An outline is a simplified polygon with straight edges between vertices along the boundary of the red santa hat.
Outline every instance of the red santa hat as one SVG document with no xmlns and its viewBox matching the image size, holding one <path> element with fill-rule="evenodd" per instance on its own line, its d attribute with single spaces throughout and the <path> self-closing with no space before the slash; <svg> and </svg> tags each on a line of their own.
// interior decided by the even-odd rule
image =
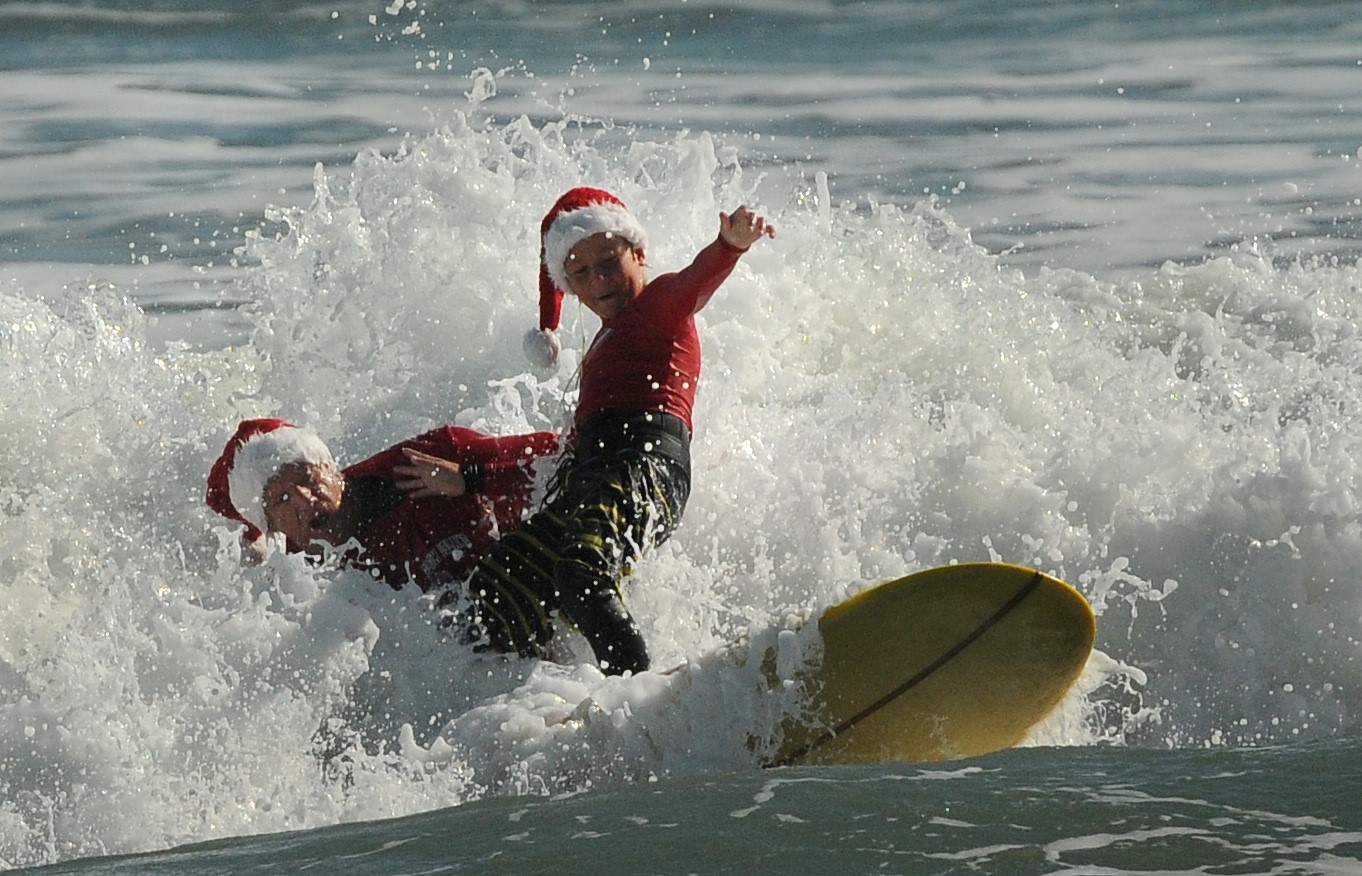
<svg viewBox="0 0 1362 876">
<path fill-rule="evenodd" d="M 564 294 L 569 288 L 565 265 L 570 250 L 580 241 L 599 233 L 617 234 L 638 249 L 647 249 L 646 230 L 619 198 L 606 190 L 579 186 L 562 195 L 543 219 L 541 226 L 541 262 L 539 276 L 539 329 L 530 331 L 525 340 L 525 354 L 536 365 L 547 367 L 555 363 L 562 346 L 555 332 L 559 325 Z"/>
<path fill-rule="evenodd" d="M 325 443 L 314 433 L 278 419 L 263 418 L 243 420 L 210 470 L 206 500 L 210 508 L 223 516 L 247 524 L 249 540 L 255 540 L 268 530 L 262 502 L 265 485 L 283 465 L 299 462 L 335 466 L 334 458 Z"/>
</svg>

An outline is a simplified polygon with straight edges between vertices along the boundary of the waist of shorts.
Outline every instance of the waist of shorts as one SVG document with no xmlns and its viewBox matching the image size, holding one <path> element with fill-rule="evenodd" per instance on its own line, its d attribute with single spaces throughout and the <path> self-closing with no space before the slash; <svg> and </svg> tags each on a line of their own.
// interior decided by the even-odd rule
<svg viewBox="0 0 1362 876">
<path fill-rule="evenodd" d="M 630 450 L 657 454 L 689 465 L 691 430 L 681 418 L 670 413 L 608 408 L 593 413 L 575 430 L 574 451 L 577 456 L 589 459 L 607 456 Z"/>
</svg>

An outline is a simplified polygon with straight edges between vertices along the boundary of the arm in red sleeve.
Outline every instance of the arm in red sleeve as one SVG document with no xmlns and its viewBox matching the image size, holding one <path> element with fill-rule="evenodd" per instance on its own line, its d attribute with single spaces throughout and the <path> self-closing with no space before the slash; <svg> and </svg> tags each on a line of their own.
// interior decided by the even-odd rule
<svg viewBox="0 0 1362 876">
<path fill-rule="evenodd" d="M 747 250 L 737 248 L 718 237 L 698 253 L 691 264 L 667 279 L 674 287 L 669 304 L 677 308 L 677 316 L 683 318 L 692 315 L 702 309 L 736 266 L 739 259 Z"/>
<path fill-rule="evenodd" d="M 434 444 L 434 448 L 418 447 L 429 453 L 458 463 L 465 480 L 467 493 L 487 496 L 496 501 L 507 496 L 517 500 L 526 500 L 534 481 L 533 461 L 557 453 L 559 437 L 556 433 L 541 432 L 501 437 L 496 437 L 462 427 L 446 426 L 424 435 L 418 440 L 423 444 Z"/>
<path fill-rule="evenodd" d="M 489 501 L 503 532 L 515 528 L 532 510 L 533 489 L 536 481 L 533 462 L 557 454 L 560 438 L 556 433 L 543 432 L 497 438 L 462 429 L 467 444 L 461 468 L 469 494 L 481 496 Z"/>
<path fill-rule="evenodd" d="M 497 499 L 503 494 L 510 494 L 515 501 L 526 501 L 535 479 L 529 463 L 558 451 L 558 437 L 555 433 L 543 432 L 499 438 L 461 427 L 444 426 L 396 445 L 344 470 L 347 477 L 381 476 L 390 477 L 393 467 L 407 462 L 402 449 L 408 447 L 458 464 L 469 493 L 478 493 Z"/>
<path fill-rule="evenodd" d="M 542 432 L 494 438 L 464 429 L 468 436 L 465 448 L 465 460 L 460 462 L 466 468 L 475 468 L 471 478 L 465 473 L 469 491 L 496 498 L 526 494 L 535 481 L 532 463 L 541 458 L 554 455 L 559 448 L 559 437 L 556 433 Z"/>
</svg>

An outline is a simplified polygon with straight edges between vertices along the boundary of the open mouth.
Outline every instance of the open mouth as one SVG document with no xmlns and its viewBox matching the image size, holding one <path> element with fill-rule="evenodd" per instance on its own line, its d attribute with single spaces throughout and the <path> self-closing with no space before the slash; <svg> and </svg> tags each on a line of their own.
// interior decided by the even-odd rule
<svg viewBox="0 0 1362 876">
<path fill-rule="evenodd" d="M 309 525 L 313 531 L 317 531 L 325 529 L 331 520 L 331 515 L 327 513 L 318 513 L 312 517 Z"/>
</svg>

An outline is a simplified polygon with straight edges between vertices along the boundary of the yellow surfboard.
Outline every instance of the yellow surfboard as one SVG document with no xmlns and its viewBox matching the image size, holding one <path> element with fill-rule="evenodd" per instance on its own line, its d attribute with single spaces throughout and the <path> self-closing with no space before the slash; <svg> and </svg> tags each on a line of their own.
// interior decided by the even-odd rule
<svg viewBox="0 0 1362 876">
<path fill-rule="evenodd" d="M 826 610 L 818 622 L 823 645 L 823 659 L 806 681 L 809 691 L 808 712 L 787 722 L 778 752 L 768 765 L 927 761 L 974 756 L 1012 747 L 1055 708 L 1082 673 L 1095 641 L 1095 618 L 1085 598 L 1067 583 L 1027 567 L 995 563 L 975 563 L 934 568 L 877 586 Z"/>
</svg>

